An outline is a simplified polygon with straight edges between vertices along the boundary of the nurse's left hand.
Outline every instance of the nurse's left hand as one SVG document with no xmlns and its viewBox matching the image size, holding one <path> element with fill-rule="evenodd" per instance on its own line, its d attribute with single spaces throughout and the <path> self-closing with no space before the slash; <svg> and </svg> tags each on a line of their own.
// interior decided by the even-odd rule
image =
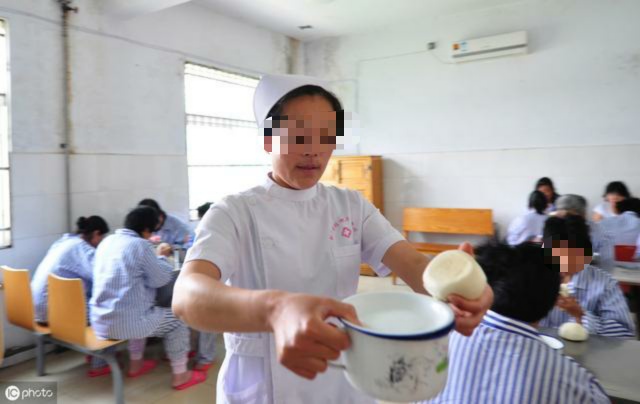
<svg viewBox="0 0 640 404">
<path fill-rule="evenodd" d="M 490 308 L 493 302 L 494 296 L 491 287 L 487 285 L 480 298 L 473 300 L 469 300 L 457 295 L 449 295 L 448 300 L 455 314 L 455 327 L 456 331 L 466 336 L 470 336 L 474 330 L 480 323 L 486 313 Z"/>
</svg>

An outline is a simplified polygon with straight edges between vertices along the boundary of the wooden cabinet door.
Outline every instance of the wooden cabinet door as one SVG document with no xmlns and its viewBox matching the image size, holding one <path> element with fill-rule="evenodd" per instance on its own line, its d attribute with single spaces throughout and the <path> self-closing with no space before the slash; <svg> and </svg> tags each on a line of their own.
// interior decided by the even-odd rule
<svg viewBox="0 0 640 404">
<path fill-rule="evenodd" d="M 330 159 L 330 160 L 320 181 L 327 185 L 340 186 L 340 161 L 334 158 Z"/>
<path fill-rule="evenodd" d="M 371 164 L 370 159 L 354 159 L 352 160 L 344 160 L 340 161 L 339 175 L 341 182 L 351 181 L 349 180 L 365 181 L 369 182 L 372 180 L 371 175 Z"/>
<path fill-rule="evenodd" d="M 368 182 L 359 181 L 355 180 L 347 180 L 342 182 L 341 186 L 345 188 L 357 191 L 361 193 L 365 199 L 373 203 L 373 192 L 371 184 Z"/>
</svg>

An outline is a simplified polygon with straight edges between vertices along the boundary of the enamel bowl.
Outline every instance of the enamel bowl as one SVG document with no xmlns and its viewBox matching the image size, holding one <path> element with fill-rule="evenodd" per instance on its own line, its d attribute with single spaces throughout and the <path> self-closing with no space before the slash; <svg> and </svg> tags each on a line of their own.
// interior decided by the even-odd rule
<svg viewBox="0 0 640 404">
<path fill-rule="evenodd" d="M 428 296 L 407 292 L 378 292 L 358 294 L 348 297 L 343 301 L 354 306 L 362 325 L 357 325 L 340 319 L 351 339 L 351 347 L 342 353 L 342 366 L 347 378 L 353 386 L 373 398 L 386 401 L 403 402 L 426 400 L 434 397 L 440 393 L 446 384 L 448 369 L 448 335 L 454 327 L 454 313 L 448 305 Z"/>
</svg>

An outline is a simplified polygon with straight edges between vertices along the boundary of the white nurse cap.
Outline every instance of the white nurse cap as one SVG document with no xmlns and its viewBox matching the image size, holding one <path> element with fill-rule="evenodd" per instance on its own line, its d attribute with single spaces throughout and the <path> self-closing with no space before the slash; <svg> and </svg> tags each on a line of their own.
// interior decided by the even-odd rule
<svg viewBox="0 0 640 404">
<path fill-rule="evenodd" d="M 264 122 L 269 112 L 278 101 L 284 96 L 293 90 L 308 85 L 318 86 L 330 92 L 328 82 L 318 78 L 314 77 L 298 75 L 264 75 L 261 79 L 256 88 L 253 102 L 255 119 L 257 124 L 260 128 L 264 127 Z"/>
</svg>

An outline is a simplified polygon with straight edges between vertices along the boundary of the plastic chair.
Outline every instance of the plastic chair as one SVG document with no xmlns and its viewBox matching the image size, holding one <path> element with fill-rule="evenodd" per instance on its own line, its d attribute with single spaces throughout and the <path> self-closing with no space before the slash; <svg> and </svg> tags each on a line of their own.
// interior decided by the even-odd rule
<svg viewBox="0 0 640 404">
<path fill-rule="evenodd" d="M 8 322 L 33 333 L 36 338 L 36 364 L 38 376 L 44 376 L 45 370 L 44 355 L 45 357 L 44 345 L 50 333 L 50 328 L 36 323 L 32 296 L 29 279 L 29 271 L 25 269 L 16 269 L 5 266 L 2 267 L 5 297 L 5 305 Z"/>
<path fill-rule="evenodd" d="M 112 374 L 114 394 L 118 404 L 124 404 L 123 377 L 114 352 L 105 351 L 108 349 L 125 341 L 119 340 L 102 340 L 97 338 L 92 328 L 88 326 L 84 288 L 81 279 L 68 279 L 50 274 L 48 280 L 48 316 L 51 335 L 55 343 L 77 351 L 104 359 L 110 365 Z"/>
</svg>

